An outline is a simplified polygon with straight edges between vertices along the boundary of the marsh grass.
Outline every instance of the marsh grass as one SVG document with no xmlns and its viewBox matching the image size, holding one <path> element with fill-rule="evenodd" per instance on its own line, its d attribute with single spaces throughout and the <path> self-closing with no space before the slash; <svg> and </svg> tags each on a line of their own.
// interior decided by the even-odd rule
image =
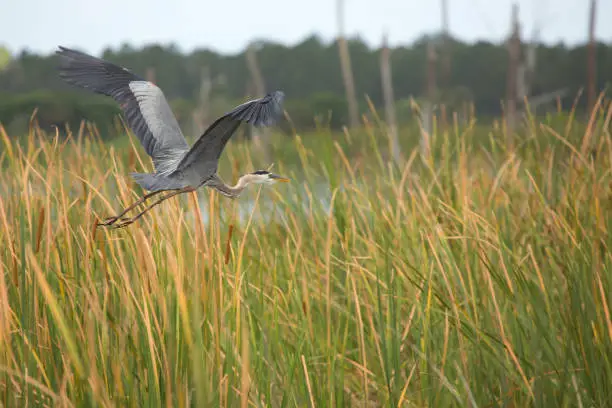
<svg viewBox="0 0 612 408">
<path fill-rule="evenodd" d="M 401 167 L 389 165 L 382 125 L 369 121 L 362 131 L 337 135 L 324 130 L 274 142 L 275 171 L 292 177 L 293 184 L 253 190 L 245 197 L 256 204 L 242 223 L 237 216 L 239 204 L 205 190 L 164 203 L 127 230 L 94 230 L 95 218 L 112 214 L 135 199 L 138 192 L 127 173 L 151 167 L 134 139 L 120 151 L 103 143 L 92 128 L 81 128 L 64 139 L 33 126 L 27 138 L 18 143 L 0 128 L 0 402 L 5 407 L 30 406 L 76 407 L 87 406 L 219 406 L 264 407 L 346 406 L 481 407 L 506 406 L 603 407 L 612 399 L 611 237 L 612 183 L 611 105 L 602 99 L 598 112 L 585 124 L 570 116 L 528 120 L 512 151 L 505 148 L 502 126 L 455 125 L 434 135 L 432 158 L 417 154 L 418 133 L 408 129 L 403 134 L 405 161 Z M 244 142 L 232 141 L 223 162 L 222 173 L 234 181 L 240 172 L 267 165 Z M 323 182 L 330 193 L 325 206 L 315 197 L 315 186 Z M 278 210 L 282 216 L 263 222 L 264 203 Z"/>
</svg>

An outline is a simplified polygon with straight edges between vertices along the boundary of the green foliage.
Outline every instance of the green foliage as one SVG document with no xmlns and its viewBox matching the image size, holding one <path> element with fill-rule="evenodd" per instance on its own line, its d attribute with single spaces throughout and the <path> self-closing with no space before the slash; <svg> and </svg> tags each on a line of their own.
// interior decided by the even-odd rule
<svg viewBox="0 0 612 408">
<path fill-rule="evenodd" d="M 611 400 L 612 356 L 612 235 L 612 136 L 603 109 L 592 126 L 558 115 L 530 124 L 512 139 L 518 149 L 508 152 L 503 131 L 495 126 L 468 125 L 432 134 L 433 157 L 410 156 L 418 138 L 410 127 L 400 129 L 404 153 L 413 159 L 398 168 L 388 163 L 387 138 L 376 125 L 360 133 L 315 132 L 289 138 L 274 138 L 275 172 L 292 177 L 292 183 L 246 190 L 240 200 L 228 200 L 207 189 L 166 202 L 125 230 L 94 230 L 94 220 L 114 213 L 137 198 L 128 172 L 141 170 L 142 148 L 123 137 L 110 147 L 94 135 L 72 134 L 62 144 L 35 127 L 19 144 L 0 127 L 0 251 L 0 400 L 3 406 L 302 407 L 310 406 L 517 407 L 604 407 Z M 237 174 L 266 165 L 247 141 L 232 139 L 224 154 L 222 174 L 235 181 Z"/>
<path fill-rule="evenodd" d="M 99 131 L 105 136 L 116 136 L 118 127 L 111 120 L 121 113 L 116 103 L 108 98 L 88 95 L 84 97 L 73 93 L 57 92 L 46 90 L 41 90 L 22 94 L 13 95 L 5 94 L 0 96 L 0 122 L 10 130 L 21 131 L 27 128 L 33 115 L 41 128 L 48 131 L 57 128 L 64 135 L 66 126 L 77 130 L 83 120 L 104 125 Z"/>
<path fill-rule="evenodd" d="M 315 35 L 291 47 L 264 41 L 258 52 L 258 62 L 268 90 L 283 89 L 287 96 L 287 107 L 297 129 L 308 130 L 315 128 L 315 117 L 328 122 L 336 130 L 346 123 L 346 105 L 336 42 L 324 43 Z M 184 55 L 176 46 L 151 45 L 138 49 L 124 45 L 115 49 L 106 49 L 102 57 L 129 68 L 144 77 L 150 68 L 154 68 L 154 80 L 163 90 L 181 117 L 181 124 L 191 130 L 191 115 L 188 110 L 197 106 L 202 68 L 209 68 L 214 85 L 211 93 L 216 113 L 229 107 L 230 101 L 244 100 L 251 86 L 244 53 L 225 56 L 204 48 Z M 92 96 L 85 92 L 77 92 L 61 82 L 57 75 L 55 56 L 41 56 L 23 52 L 0 75 L 0 91 L 5 99 L 0 112 L 4 124 L 30 117 L 34 105 L 49 123 L 59 123 L 67 117 L 74 126 L 79 115 L 86 118 L 96 115 L 89 101 Z M 503 45 L 484 42 L 468 44 L 453 40 L 451 46 L 451 72 L 447 80 L 438 72 L 441 81 L 439 99 L 459 112 L 465 109 L 465 103 L 472 103 L 481 118 L 499 115 L 506 90 L 507 51 Z M 533 95 L 566 88 L 570 91 L 562 101 L 564 107 L 569 107 L 586 80 L 585 47 L 547 46 L 541 45 L 538 49 L 538 64 L 533 85 Z M 422 39 L 409 46 L 392 49 L 393 88 L 397 100 L 417 99 L 425 94 L 426 42 Z M 376 107 L 381 107 L 382 97 L 378 50 L 369 49 L 360 39 L 350 39 L 349 45 L 356 88 L 362 115 L 369 111 L 363 95 L 368 95 Z M 602 90 L 612 81 L 612 46 L 604 44 L 597 44 L 597 89 Z M 66 96 L 60 96 L 50 105 L 48 96 L 41 96 L 41 92 L 66 91 L 78 96 L 78 104 Z M 102 124 L 111 122 L 111 110 L 98 113 Z M 21 103 L 13 95 L 27 95 L 33 103 Z M 585 98 L 580 98 L 578 105 L 579 110 L 584 108 Z M 400 122 L 407 116 L 398 115 Z M 21 126 L 18 133 L 27 131 Z M 328 118 L 329 108 L 334 114 Z"/>
<path fill-rule="evenodd" d="M 288 113 L 293 123 L 297 123 L 302 128 L 307 128 L 322 125 L 337 129 L 346 124 L 347 110 L 347 106 L 346 99 L 331 92 L 313 94 L 311 97 L 305 100 L 289 100 L 285 108 Z"/>
<path fill-rule="evenodd" d="M 9 51 L 6 47 L 2 46 L 0 46 L 0 72 L 2 72 L 8 65 L 11 61 L 11 55 Z"/>
</svg>

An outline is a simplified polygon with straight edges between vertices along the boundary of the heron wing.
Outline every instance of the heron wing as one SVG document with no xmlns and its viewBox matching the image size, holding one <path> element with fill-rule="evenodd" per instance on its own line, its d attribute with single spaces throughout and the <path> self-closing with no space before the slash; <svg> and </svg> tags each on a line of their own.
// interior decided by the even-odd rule
<svg viewBox="0 0 612 408">
<path fill-rule="evenodd" d="M 200 137 L 193 145 L 177 166 L 177 172 L 195 166 L 199 175 L 214 174 L 217 170 L 218 160 L 225 146 L 242 122 L 248 123 L 257 127 L 269 126 L 275 123 L 282 114 L 282 104 L 284 97 L 284 92 L 277 91 L 267 95 L 262 98 L 249 101 L 236 107 L 215 121 Z"/>
<path fill-rule="evenodd" d="M 163 174 L 172 172 L 180 160 L 189 149 L 188 145 L 161 89 L 154 84 L 134 74 L 127 69 L 81 52 L 63 47 L 56 51 L 60 58 L 59 75 L 66 82 L 94 92 L 112 97 L 120 106 L 131 129 L 139 139 L 147 154 L 152 157 L 157 172 Z"/>
</svg>

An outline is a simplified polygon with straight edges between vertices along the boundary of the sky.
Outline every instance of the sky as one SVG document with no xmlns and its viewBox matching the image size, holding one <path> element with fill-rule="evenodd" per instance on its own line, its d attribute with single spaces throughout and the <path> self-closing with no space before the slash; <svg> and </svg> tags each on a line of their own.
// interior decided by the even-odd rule
<svg viewBox="0 0 612 408">
<path fill-rule="evenodd" d="M 338 28 L 335 0 L 75 0 L 0 0 L 0 42 L 14 54 L 24 50 L 46 54 L 54 51 L 58 45 L 73 47 L 98 55 L 107 47 L 117 47 L 126 42 L 137 47 L 150 43 L 175 44 L 186 53 L 196 48 L 208 48 L 226 54 L 239 53 L 253 39 L 265 39 L 292 45 L 315 33 L 328 42 L 336 36 Z M 358 35 L 372 47 L 379 46 L 383 33 L 387 34 L 391 45 L 408 45 L 423 34 L 438 31 L 441 26 L 440 0 L 345 0 L 345 31 L 348 36 Z M 524 39 L 531 39 L 534 27 L 540 26 L 540 40 L 549 43 L 565 42 L 570 45 L 585 43 L 587 36 L 589 0 L 517 0 Z M 452 35 L 466 41 L 484 40 L 500 41 L 506 37 L 510 28 L 510 13 L 512 0 L 447 0 L 449 7 L 449 27 Z M 599 0 L 596 27 L 596 38 L 612 44 L 612 26 L 603 16 L 612 16 L 612 0 Z"/>
</svg>

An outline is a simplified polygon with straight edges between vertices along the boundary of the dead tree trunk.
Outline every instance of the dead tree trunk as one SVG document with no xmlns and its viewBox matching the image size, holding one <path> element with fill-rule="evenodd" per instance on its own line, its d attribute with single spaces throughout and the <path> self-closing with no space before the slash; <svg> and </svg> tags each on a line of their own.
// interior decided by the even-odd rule
<svg viewBox="0 0 612 408">
<path fill-rule="evenodd" d="M 590 4 L 589 25 L 588 55 L 587 68 L 588 82 L 587 89 L 588 111 L 591 112 L 595 105 L 596 97 L 596 67 L 595 32 L 596 10 L 596 0 L 591 0 Z"/>
<path fill-rule="evenodd" d="M 204 130 L 209 123 L 210 117 L 210 96 L 212 89 L 212 82 L 209 68 L 205 66 L 202 68 L 200 76 L 200 88 L 196 108 L 193 113 L 193 134 L 198 134 Z"/>
<path fill-rule="evenodd" d="M 387 43 L 386 34 L 383 38 L 380 61 L 382 87 L 385 106 L 385 113 L 388 130 L 389 144 L 390 154 L 397 165 L 400 165 L 401 161 L 401 154 L 399 142 L 395 110 L 393 87 L 392 86 L 392 72 L 390 60 L 390 50 Z"/>
<path fill-rule="evenodd" d="M 448 0 L 441 0 L 442 41 L 441 48 L 441 70 L 438 85 L 441 89 L 450 89 L 451 58 L 451 40 L 449 30 L 449 23 Z M 441 131 L 446 133 L 448 126 L 448 122 L 446 106 L 444 104 L 441 100 L 440 113 Z"/>
<path fill-rule="evenodd" d="M 338 44 L 340 61 L 346 96 L 348 106 L 349 120 L 350 127 L 354 128 L 359 125 L 359 117 L 357 100 L 349 52 L 348 45 L 344 37 L 344 13 L 343 0 L 337 0 L 337 8 L 338 28 L 339 32 L 338 37 Z"/>
<path fill-rule="evenodd" d="M 145 76 L 146 80 L 150 82 L 155 84 L 156 78 L 156 71 L 154 67 L 149 67 L 146 69 L 146 73 Z"/>
<path fill-rule="evenodd" d="M 431 137 L 433 130 L 433 117 L 435 98 L 437 90 L 436 75 L 436 70 L 437 54 L 433 40 L 429 40 L 427 47 L 427 53 L 426 76 L 427 80 L 426 99 L 422 112 L 422 124 L 423 128 L 421 140 L 421 152 L 425 158 L 430 158 L 431 152 Z"/>
<path fill-rule="evenodd" d="M 518 87 L 518 80 L 520 60 L 520 37 L 518 17 L 518 4 L 514 3 L 512 9 L 512 31 L 507 45 L 509 58 L 508 62 L 507 79 L 506 117 L 506 146 L 510 149 L 512 141 L 512 136 L 516 126 L 516 110 Z"/>
<path fill-rule="evenodd" d="M 254 44 L 251 44 L 247 49 L 246 54 L 247 64 L 256 93 L 253 97 L 259 98 L 264 96 L 265 92 L 265 85 L 263 77 L 259 68 Z M 268 157 L 269 137 L 270 132 L 268 128 L 262 128 L 258 129 L 251 126 L 251 133 L 253 141 L 258 148 L 263 152 L 267 161 Z"/>
<path fill-rule="evenodd" d="M 449 81 L 451 66 L 451 59 L 450 55 L 451 49 L 449 28 L 448 5 L 448 0 L 441 0 L 442 26 L 442 45 L 443 49 L 442 56 L 442 70 L 441 87 L 445 87 L 449 85 Z"/>
</svg>

